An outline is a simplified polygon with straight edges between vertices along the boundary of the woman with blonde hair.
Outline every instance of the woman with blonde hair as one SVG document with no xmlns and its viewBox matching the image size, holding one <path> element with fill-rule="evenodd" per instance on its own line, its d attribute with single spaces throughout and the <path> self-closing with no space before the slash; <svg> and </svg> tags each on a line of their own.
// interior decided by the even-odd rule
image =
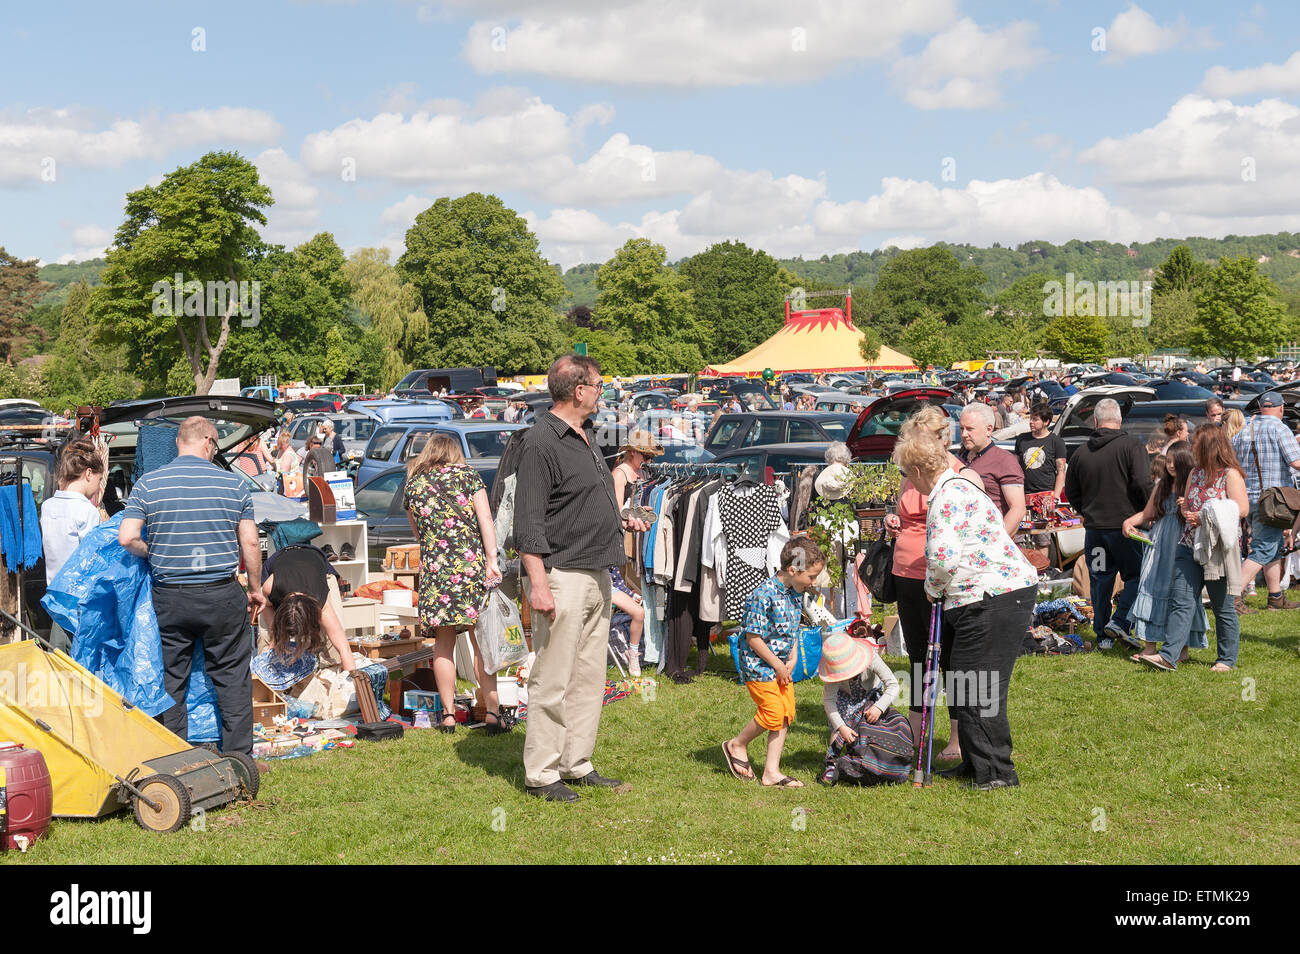
<svg viewBox="0 0 1300 954">
<path fill-rule="evenodd" d="M 1223 417 L 1223 427 L 1225 435 L 1229 440 L 1245 427 L 1246 421 L 1244 414 L 1239 408 L 1230 408 L 1224 410 Z"/>
<path fill-rule="evenodd" d="M 927 648 L 930 606 L 924 590 L 927 498 L 905 477 L 900 486 L 896 513 L 887 515 L 885 522 L 886 529 L 895 539 L 893 570 L 900 623 L 913 674 L 923 672 Z M 900 431 L 900 441 L 924 438 L 932 440 L 946 450 L 952 440 L 952 419 L 940 406 L 927 405 L 904 422 Z M 911 679 L 909 718 L 914 738 L 920 738 L 923 703 L 921 679 Z M 955 761 L 961 758 L 956 719 L 951 718 L 948 744 L 936 757 L 941 761 Z M 962 472 L 965 466 L 958 458 L 948 453 L 949 465 L 955 472 Z M 980 479 L 974 471 L 968 471 L 974 480 Z"/>
<path fill-rule="evenodd" d="M 893 459 L 918 492 L 927 496 L 924 592 L 933 603 L 942 602 L 946 678 L 950 686 L 950 710 L 957 718 L 962 764 L 944 775 L 968 778 L 977 789 L 991 790 L 1020 784 L 1012 759 L 1012 743 L 1007 712 L 1008 688 L 1014 664 L 1029 625 L 1037 591 L 1038 576 L 1004 529 L 1001 511 L 987 496 L 980 481 L 956 474 L 947 451 L 932 435 L 914 432 L 897 442 Z"/>
<path fill-rule="evenodd" d="M 434 675 L 444 710 L 438 729 L 448 734 L 455 731 L 454 702 L 455 679 L 454 649 L 458 632 L 468 629 L 474 648 L 475 674 L 484 693 L 490 733 L 507 731 L 499 715 L 495 673 L 485 673 L 473 628 L 490 588 L 502 580 L 497 560 L 497 543 L 486 489 L 477 472 L 466 464 L 460 442 L 449 434 L 432 433 L 420 454 L 408 462 L 404 501 L 411 529 L 420 546 L 419 614 L 422 630 L 435 636 Z"/>
</svg>

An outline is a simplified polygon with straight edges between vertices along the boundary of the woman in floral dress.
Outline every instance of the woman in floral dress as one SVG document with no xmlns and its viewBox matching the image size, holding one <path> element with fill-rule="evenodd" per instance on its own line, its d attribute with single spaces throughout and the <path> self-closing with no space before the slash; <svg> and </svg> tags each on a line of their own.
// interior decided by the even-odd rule
<svg viewBox="0 0 1300 954">
<path fill-rule="evenodd" d="M 490 588 L 500 582 L 495 534 L 487 492 L 478 473 L 466 464 L 458 439 L 446 434 L 432 434 L 422 452 L 408 463 L 404 502 L 413 534 L 420 544 L 419 612 L 422 630 L 435 636 L 434 675 L 445 713 L 438 729 L 448 733 L 455 731 L 454 704 L 455 675 L 454 652 L 457 633 L 468 628 L 473 643 L 473 627 Z M 499 714 L 495 673 L 484 673 L 478 645 L 474 642 L 475 671 L 487 705 L 489 732 L 505 731 Z"/>
</svg>

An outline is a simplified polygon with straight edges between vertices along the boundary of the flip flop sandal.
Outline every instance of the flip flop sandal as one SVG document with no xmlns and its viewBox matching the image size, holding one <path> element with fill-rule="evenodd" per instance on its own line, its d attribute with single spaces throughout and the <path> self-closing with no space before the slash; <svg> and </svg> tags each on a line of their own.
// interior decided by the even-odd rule
<svg viewBox="0 0 1300 954">
<path fill-rule="evenodd" d="M 1143 654 L 1139 657 L 1141 661 L 1146 663 L 1157 669 L 1165 671 L 1176 671 L 1176 666 L 1170 664 L 1162 657 L 1158 655 L 1153 656 Z"/>
<path fill-rule="evenodd" d="M 766 787 L 799 788 L 805 787 L 795 779 L 789 776 L 783 776 L 779 781 L 770 785 L 763 783 Z"/>
<path fill-rule="evenodd" d="M 727 762 L 730 773 L 737 779 L 743 781 L 753 781 L 754 779 L 752 764 L 746 759 L 739 759 L 732 756 L 724 743 L 722 746 L 722 751 Z M 741 774 L 738 770 L 738 766 L 742 766 L 748 769 L 752 773 L 748 776 Z"/>
</svg>

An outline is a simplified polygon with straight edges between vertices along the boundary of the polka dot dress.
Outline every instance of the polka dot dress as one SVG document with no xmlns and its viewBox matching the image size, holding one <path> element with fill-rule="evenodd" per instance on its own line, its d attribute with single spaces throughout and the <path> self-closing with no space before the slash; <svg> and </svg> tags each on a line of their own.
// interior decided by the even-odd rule
<svg viewBox="0 0 1300 954">
<path fill-rule="evenodd" d="M 781 524 L 779 504 L 780 496 L 775 487 L 766 485 L 739 490 L 728 483 L 718 493 L 718 514 L 722 524 L 727 553 L 724 619 L 740 620 L 749 597 L 757 586 L 769 576 L 765 569 L 755 568 L 738 555 L 738 551 L 758 551 L 755 562 L 764 565 L 768 540 Z"/>
</svg>

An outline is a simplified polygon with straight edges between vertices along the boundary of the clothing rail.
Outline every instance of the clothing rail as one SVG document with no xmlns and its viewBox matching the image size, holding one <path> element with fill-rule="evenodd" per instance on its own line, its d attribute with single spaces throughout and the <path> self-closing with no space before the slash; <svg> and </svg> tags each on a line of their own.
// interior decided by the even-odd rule
<svg viewBox="0 0 1300 954">
<path fill-rule="evenodd" d="M 718 464 L 668 463 L 656 463 L 648 460 L 642 467 L 646 470 L 654 473 L 663 472 L 667 474 L 692 472 L 703 474 L 732 474 L 739 473 L 741 467 L 731 464 Z"/>
</svg>

